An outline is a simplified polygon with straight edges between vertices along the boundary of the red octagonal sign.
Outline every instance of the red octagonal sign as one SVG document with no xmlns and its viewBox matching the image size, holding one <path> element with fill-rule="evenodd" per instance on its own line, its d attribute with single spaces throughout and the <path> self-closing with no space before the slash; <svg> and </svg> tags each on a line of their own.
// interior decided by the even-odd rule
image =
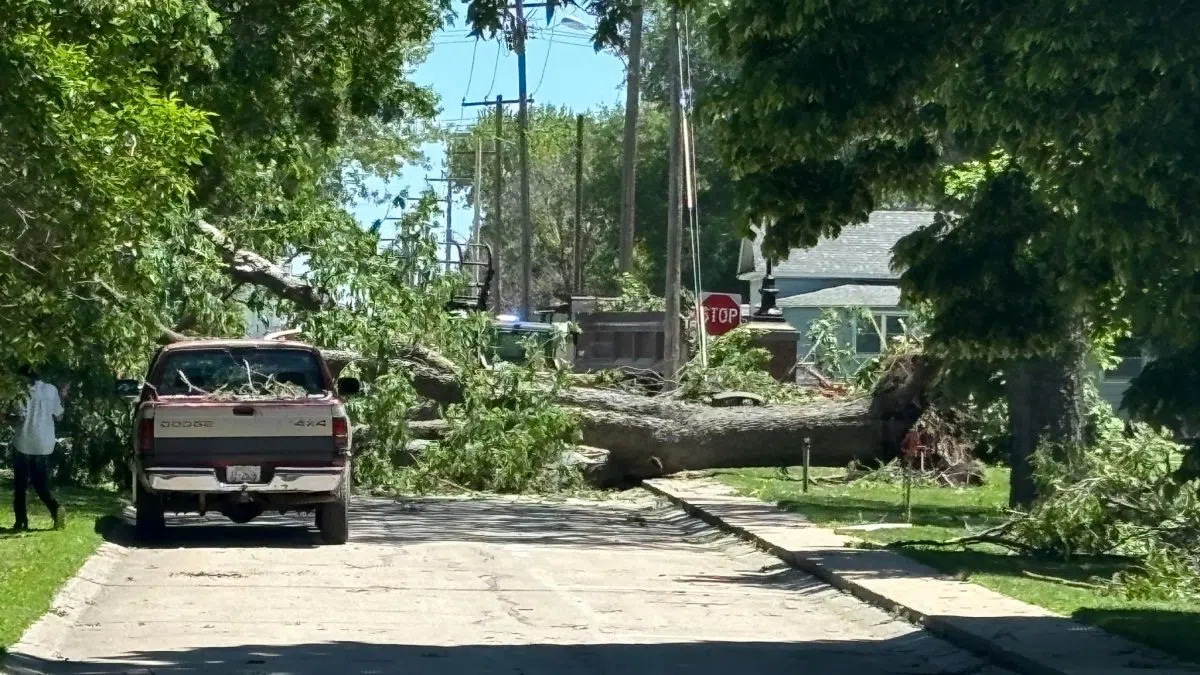
<svg viewBox="0 0 1200 675">
<path fill-rule="evenodd" d="M 709 293 L 702 299 L 706 332 L 710 335 L 721 335 L 730 331 L 739 326 L 741 322 L 741 306 L 737 297 L 731 294 L 715 293 Z"/>
</svg>

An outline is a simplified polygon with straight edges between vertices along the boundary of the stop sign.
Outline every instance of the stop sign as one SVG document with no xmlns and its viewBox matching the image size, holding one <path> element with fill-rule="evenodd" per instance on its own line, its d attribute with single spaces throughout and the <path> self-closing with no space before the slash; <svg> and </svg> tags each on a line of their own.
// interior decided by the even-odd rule
<svg viewBox="0 0 1200 675">
<path fill-rule="evenodd" d="M 710 335 L 721 335 L 730 331 L 739 326 L 741 322 L 741 306 L 738 298 L 732 294 L 714 293 L 708 293 L 702 300 L 706 332 Z"/>
</svg>

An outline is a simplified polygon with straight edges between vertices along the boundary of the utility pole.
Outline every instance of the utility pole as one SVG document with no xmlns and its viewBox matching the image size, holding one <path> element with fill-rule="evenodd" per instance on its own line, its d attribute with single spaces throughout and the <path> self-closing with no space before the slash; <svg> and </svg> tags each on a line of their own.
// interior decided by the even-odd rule
<svg viewBox="0 0 1200 675">
<path fill-rule="evenodd" d="M 669 389 L 676 388 L 682 367 L 680 306 L 682 245 L 680 148 L 682 111 L 681 102 L 680 49 L 678 11 L 672 10 L 669 25 L 668 37 L 670 97 L 669 197 L 667 220 L 667 243 L 665 295 L 664 342 L 664 376 Z"/>
<path fill-rule="evenodd" d="M 453 238 L 452 221 L 453 189 L 454 183 L 464 183 L 468 182 L 461 179 L 450 176 L 445 176 L 438 178 L 426 178 L 427 181 L 434 182 L 445 182 L 447 187 L 446 197 L 444 201 L 446 205 L 446 221 L 445 268 L 447 273 L 452 272 L 452 250 Z M 447 157 L 449 160 L 449 152 Z"/>
<path fill-rule="evenodd" d="M 494 228 L 492 232 L 492 240 L 495 245 L 494 257 L 495 303 L 496 308 L 502 308 L 503 297 L 502 278 L 502 269 L 503 263 L 500 236 L 502 225 L 503 179 L 502 145 L 503 123 L 504 116 L 503 107 L 504 102 L 501 95 L 497 95 L 495 106 L 495 122 L 494 155 L 495 169 L 494 204 L 495 211 Z"/>
<path fill-rule="evenodd" d="M 515 0 L 516 20 L 516 32 L 514 44 L 518 60 L 519 111 L 518 116 L 518 142 L 520 181 L 521 241 L 520 307 L 519 316 L 521 320 L 528 321 L 532 316 L 532 226 L 530 210 L 530 191 L 528 167 L 528 113 L 525 40 L 526 40 L 526 24 L 523 0 Z"/>
<path fill-rule="evenodd" d="M 619 261 L 619 273 L 632 272 L 636 209 L 637 126 L 639 111 L 641 64 L 640 62 L 643 9 L 642 3 L 635 0 L 630 21 L 630 38 L 628 52 L 626 95 L 622 160 L 622 183 Z"/>
<path fill-rule="evenodd" d="M 504 105 L 518 103 L 520 100 L 505 100 L 502 95 L 497 95 L 494 100 L 463 102 L 462 107 L 495 106 L 495 134 L 493 148 L 495 173 L 493 203 L 494 214 L 489 218 L 493 247 L 493 268 L 496 287 L 494 295 L 497 308 L 502 305 L 503 294 L 501 269 L 503 264 L 501 246 L 502 240 L 497 237 L 502 237 L 503 167 L 502 144 L 503 135 Z"/>
<path fill-rule="evenodd" d="M 445 268 L 448 275 L 451 271 L 451 265 L 453 234 L 452 225 L 453 199 L 453 180 L 448 178 L 446 181 L 446 223 L 445 264 Z"/>
<path fill-rule="evenodd" d="M 483 154 L 482 145 L 482 139 L 477 139 L 474 181 L 477 192 L 473 200 L 473 211 L 472 234 L 470 242 L 471 245 L 478 245 L 481 226 L 481 203 L 482 201 L 481 196 L 483 180 L 482 175 L 482 158 Z"/>
<path fill-rule="evenodd" d="M 582 294 L 584 289 L 584 277 L 582 243 L 583 172 L 584 132 L 584 115 L 580 113 L 577 117 L 576 150 L 576 173 L 575 214 L 573 248 L 573 289 L 576 294 Z"/>
</svg>

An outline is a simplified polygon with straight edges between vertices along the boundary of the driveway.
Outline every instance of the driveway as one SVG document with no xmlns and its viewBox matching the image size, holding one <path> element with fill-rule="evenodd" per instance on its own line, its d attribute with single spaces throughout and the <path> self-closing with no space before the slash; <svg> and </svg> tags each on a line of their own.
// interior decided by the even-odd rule
<svg viewBox="0 0 1200 675">
<path fill-rule="evenodd" d="M 350 545 L 318 546 L 314 531 L 285 516 L 237 527 L 217 519 L 178 519 L 164 544 L 155 548 L 105 547 L 105 572 L 96 592 L 33 632 L 36 639 L 18 644 L 15 665 L 53 673 L 377 674 L 438 675 L 658 674 L 733 675 L 833 673 L 998 675 L 1004 673 L 924 632 L 837 591 L 636 491 L 607 501 L 537 501 L 517 499 L 436 499 L 405 503 L 373 499 L 355 500 Z"/>
</svg>

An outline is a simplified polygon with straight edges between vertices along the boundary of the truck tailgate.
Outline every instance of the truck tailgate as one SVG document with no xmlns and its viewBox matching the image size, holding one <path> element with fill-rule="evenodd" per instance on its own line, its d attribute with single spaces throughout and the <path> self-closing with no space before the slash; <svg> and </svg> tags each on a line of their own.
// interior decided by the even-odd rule
<svg viewBox="0 0 1200 675">
<path fill-rule="evenodd" d="M 330 465 L 338 458 L 333 437 L 334 402 L 328 401 L 280 402 L 182 402 L 160 401 L 153 408 L 154 439 L 151 464 L 159 466 L 219 466 L 231 464 L 245 464 L 302 466 L 316 464 Z"/>
</svg>

